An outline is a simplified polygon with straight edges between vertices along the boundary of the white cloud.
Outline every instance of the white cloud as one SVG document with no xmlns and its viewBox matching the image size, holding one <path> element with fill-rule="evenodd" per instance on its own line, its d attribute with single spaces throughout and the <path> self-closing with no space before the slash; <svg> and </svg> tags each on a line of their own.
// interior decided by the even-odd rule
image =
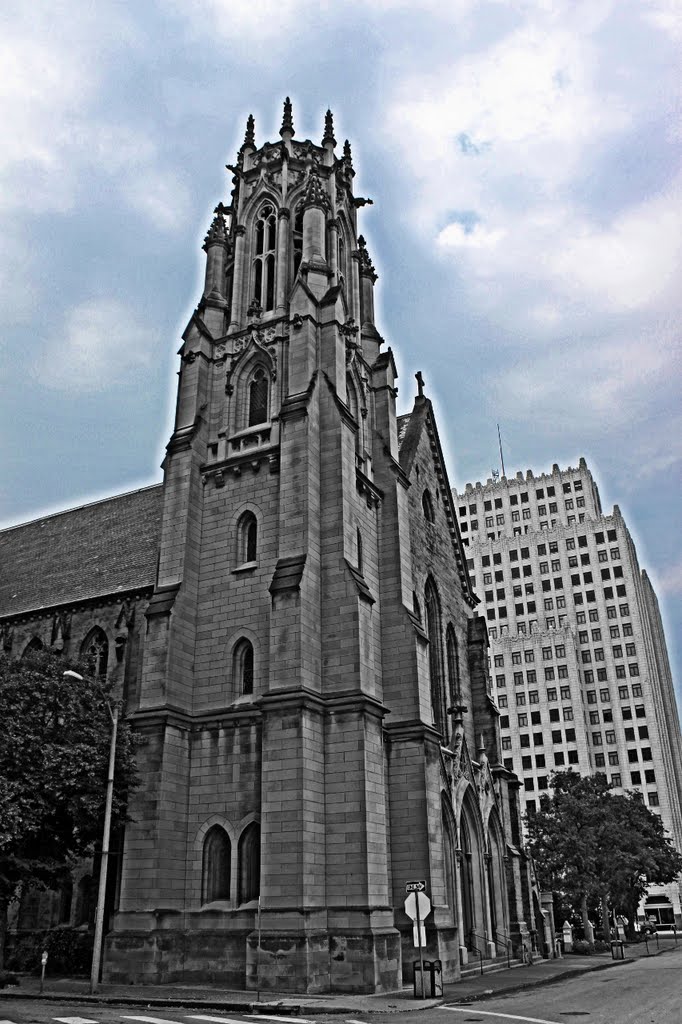
<svg viewBox="0 0 682 1024">
<path fill-rule="evenodd" d="M 645 307 L 673 288 L 678 296 L 682 285 L 682 189 L 678 184 L 676 188 L 630 208 L 605 227 L 588 223 L 579 224 L 563 232 L 553 253 L 552 266 L 558 276 L 560 285 L 572 291 L 580 289 L 591 297 L 591 302 L 617 310 L 627 311 Z"/>
<path fill-rule="evenodd" d="M 593 340 L 591 345 L 575 342 L 549 348 L 545 355 L 526 356 L 515 366 L 493 376 L 490 386 L 501 415 L 510 420 L 531 422 L 535 430 L 552 432 L 567 424 L 586 437 L 590 436 L 604 439 L 627 436 L 636 424 L 648 421 L 679 372 L 679 357 L 673 336 L 651 335 L 643 345 L 639 337 L 628 340 L 621 337 Z M 662 452 L 637 453 L 636 437 L 628 445 L 637 464 L 649 464 Z M 647 431 L 650 436 L 654 426 L 647 422 Z"/>
<path fill-rule="evenodd" d="M 52 389 L 75 393 L 90 393 L 103 391 L 125 379 L 129 387 L 132 375 L 150 364 L 157 341 L 156 334 L 138 320 L 125 305 L 113 299 L 95 299 L 81 304 L 70 311 L 65 318 L 63 330 L 48 339 L 34 367 L 34 373 L 43 385 Z"/>
<path fill-rule="evenodd" d="M 419 67 L 396 84 L 388 102 L 385 134 L 387 145 L 397 147 L 410 175 L 410 198 L 405 214 L 408 223 L 431 234 L 443 259 L 451 259 L 472 305 L 506 326 L 538 339 L 583 331 L 585 317 L 624 315 L 641 310 L 670 311 L 682 287 L 682 186 L 678 180 L 662 186 L 658 195 L 641 194 L 628 182 L 621 204 L 588 203 L 583 194 L 595 175 L 610 173 L 600 170 L 611 149 L 634 135 L 638 121 L 660 117 L 659 88 L 653 84 L 649 95 L 640 95 L 634 82 L 642 81 L 642 67 L 625 73 L 626 54 L 613 42 L 608 17 L 619 15 L 619 5 L 523 2 L 513 5 L 524 22 L 478 51 L 456 56 L 428 70 Z M 606 180 L 601 194 L 609 196 Z"/>
<path fill-rule="evenodd" d="M 657 575 L 657 588 L 662 594 L 671 595 L 682 594 L 682 560 L 669 566 Z"/>
<path fill-rule="evenodd" d="M 442 230 L 438 235 L 436 240 L 438 244 L 444 248 L 464 248 L 471 249 L 494 248 L 504 239 L 504 230 L 489 230 L 479 222 L 468 230 L 462 223 L 455 221 Z"/>
<path fill-rule="evenodd" d="M 56 3 L 45 7 L 11 5 L 5 12 L 0 37 L 0 118 L 4 126 L 0 141 L 0 211 L 64 212 L 72 210 L 82 189 L 93 188 L 93 178 L 105 181 L 107 190 L 120 198 L 156 227 L 166 231 L 185 219 L 189 192 L 178 176 L 164 166 L 157 141 L 149 134 L 148 126 L 136 126 L 135 111 L 129 111 L 127 122 L 118 121 L 107 107 L 100 107 L 115 58 L 120 52 L 135 45 L 135 31 L 121 8 L 106 6 L 100 18 L 92 6 L 74 1 L 67 4 Z"/>
</svg>

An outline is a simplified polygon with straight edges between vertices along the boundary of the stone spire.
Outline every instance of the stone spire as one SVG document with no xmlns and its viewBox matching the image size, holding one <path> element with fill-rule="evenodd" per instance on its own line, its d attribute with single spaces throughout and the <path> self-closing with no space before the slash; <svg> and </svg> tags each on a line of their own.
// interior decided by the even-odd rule
<svg viewBox="0 0 682 1024">
<path fill-rule="evenodd" d="M 289 133 L 290 136 L 293 137 L 294 131 L 292 112 L 292 105 L 289 97 L 287 96 L 284 102 L 282 124 L 280 130 L 280 136 L 284 137 L 285 133 Z"/>
<path fill-rule="evenodd" d="M 253 115 L 250 114 L 247 119 L 244 141 L 243 140 L 242 148 L 251 147 L 255 148 L 255 123 Z"/>
<path fill-rule="evenodd" d="M 336 139 L 334 138 L 333 117 L 331 110 L 329 108 L 326 112 L 325 119 L 324 135 L 322 141 L 322 147 L 330 143 L 333 148 L 336 144 Z"/>
</svg>

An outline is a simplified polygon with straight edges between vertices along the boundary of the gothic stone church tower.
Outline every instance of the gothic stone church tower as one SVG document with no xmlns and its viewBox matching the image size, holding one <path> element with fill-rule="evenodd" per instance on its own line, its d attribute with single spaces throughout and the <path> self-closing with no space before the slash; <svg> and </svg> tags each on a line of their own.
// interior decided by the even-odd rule
<svg viewBox="0 0 682 1024">
<path fill-rule="evenodd" d="M 424 880 L 434 908 L 426 923 L 428 956 L 442 959 L 445 979 L 455 979 L 474 948 L 487 957 L 504 954 L 508 936 L 518 947 L 532 923 L 527 863 L 522 852 L 515 778 L 499 764 L 497 709 L 489 694 L 486 629 L 468 575 L 433 412 L 420 383 L 412 414 L 396 419 L 396 365 L 374 324 L 373 291 L 376 275 L 356 222 L 365 200 L 354 197 L 350 145 L 338 156 L 329 112 L 321 145 L 296 140 L 288 100 L 278 142 L 256 147 L 252 117 L 235 166 L 231 202 L 219 205 L 205 241 L 205 291 L 183 335 L 175 426 L 165 458 L 157 579 L 143 619 L 138 674 L 129 706 L 142 742 L 138 756 L 143 780 L 126 833 L 117 907 L 105 952 L 107 980 L 214 980 L 240 986 L 311 992 L 392 990 L 411 977 L 414 933 L 403 908 L 406 881 Z"/>
</svg>

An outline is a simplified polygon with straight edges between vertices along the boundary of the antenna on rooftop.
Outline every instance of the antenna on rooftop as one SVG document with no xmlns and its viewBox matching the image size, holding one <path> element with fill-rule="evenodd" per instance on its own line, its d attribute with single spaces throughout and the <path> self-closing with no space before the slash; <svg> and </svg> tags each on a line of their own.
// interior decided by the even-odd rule
<svg viewBox="0 0 682 1024">
<path fill-rule="evenodd" d="M 502 475 L 506 477 L 504 462 L 503 452 L 501 438 L 500 427 L 498 422 L 497 426 L 498 438 L 501 466 Z"/>
</svg>

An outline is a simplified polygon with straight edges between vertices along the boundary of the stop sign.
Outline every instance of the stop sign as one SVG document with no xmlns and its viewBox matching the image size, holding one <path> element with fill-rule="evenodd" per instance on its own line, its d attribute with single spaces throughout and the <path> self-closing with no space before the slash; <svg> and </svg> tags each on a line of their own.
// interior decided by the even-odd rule
<svg viewBox="0 0 682 1024">
<path fill-rule="evenodd" d="M 420 921 L 424 921 L 431 910 L 431 901 L 424 891 L 418 892 L 410 892 L 404 903 L 404 908 L 407 915 L 414 921 L 418 916 Z"/>
</svg>

